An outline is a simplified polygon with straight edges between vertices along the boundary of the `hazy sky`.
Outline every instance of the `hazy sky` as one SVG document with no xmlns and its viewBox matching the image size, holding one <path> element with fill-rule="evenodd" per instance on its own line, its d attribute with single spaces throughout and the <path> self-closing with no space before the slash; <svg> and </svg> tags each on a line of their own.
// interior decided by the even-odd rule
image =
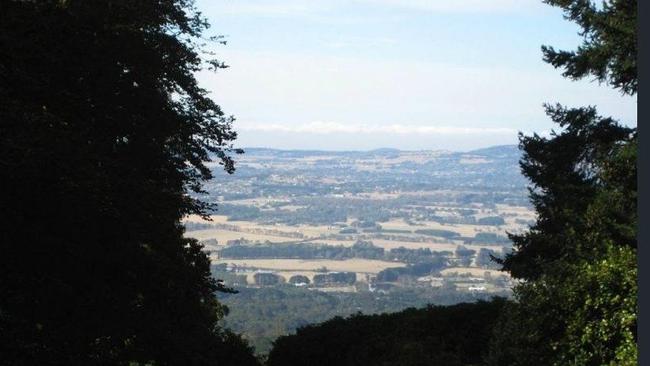
<svg viewBox="0 0 650 366">
<path fill-rule="evenodd" d="M 219 58 L 231 67 L 216 73 L 202 72 L 198 79 L 227 114 L 236 116 L 235 128 L 239 133 L 238 146 L 296 149 L 357 150 L 390 147 L 410 150 L 429 149 L 464 150 L 498 144 L 517 143 L 517 131 L 545 133 L 555 127 L 543 113 L 542 103 L 557 102 L 570 106 L 597 105 L 601 114 L 614 116 L 629 124 L 636 124 L 636 98 L 623 97 L 616 91 L 587 80 L 575 82 L 562 78 L 559 71 L 541 61 L 540 45 L 545 44 L 564 49 L 574 49 L 579 43 L 578 28 L 562 18 L 561 11 L 534 0 L 200 0 L 196 4 L 213 26 L 209 33 L 226 35 L 227 45 L 214 48 Z"/>
</svg>

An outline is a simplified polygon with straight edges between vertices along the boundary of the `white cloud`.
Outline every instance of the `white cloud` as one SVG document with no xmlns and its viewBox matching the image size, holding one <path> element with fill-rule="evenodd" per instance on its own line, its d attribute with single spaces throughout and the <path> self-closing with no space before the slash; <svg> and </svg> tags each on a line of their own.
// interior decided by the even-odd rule
<svg viewBox="0 0 650 366">
<path fill-rule="evenodd" d="M 376 126 L 384 126 L 385 131 L 400 131 L 404 129 L 390 125 L 407 126 L 409 131 L 430 131 L 440 125 L 461 127 L 498 129 L 502 127 L 537 131 L 553 127 L 542 107 L 543 102 L 560 102 L 568 106 L 596 104 L 603 115 L 611 115 L 626 122 L 635 120 L 636 104 L 633 99 L 622 97 L 615 91 L 588 83 L 566 81 L 554 68 L 543 65 L 539 68 L 522 69 L 483 67 L 464 67 L 453 65 L 402 60 L 393 60 L 290 54 L 260 53 L 243 53 L 228 51 L 223 57 L 232 67 L 217 74 L 202 73 L 200 77 L 204 87 L 213 91 L 212 97 L 229 113 L 233 114 L 243 123 L 237 123 L 235 128 L 251 128 L 255 122 L 265 122 L 256 129 L 272 128 L 278 131 L 284 129 L 356 131 L 378 131 Z M 335 123 L 304 124 L 311 121 L 331 121 Z M 268 127 L 278 123 L 279 127 Z"/>
<path fill-rule="evenodd" d="M 282 124 L 270 123 L 266 124 L 260 123 L 237 123 L 237 128 L 244 131 L 267 132 L 302 133 L 317 134 L 329 134 L 334 133 L 357 134 L 401 134 L 399 135 L 414 134 L 458 135 L 469 134 L 476 135 L 495 134 L 512 135 L 518 132 L 510 128 L 490 128 L 468 127 L 438 126 L 400 124 L 380 125 L 354 124 L 348 124 L 336 122 L 326 122 L 316 121 L 303 124 Z"/>
</svg>

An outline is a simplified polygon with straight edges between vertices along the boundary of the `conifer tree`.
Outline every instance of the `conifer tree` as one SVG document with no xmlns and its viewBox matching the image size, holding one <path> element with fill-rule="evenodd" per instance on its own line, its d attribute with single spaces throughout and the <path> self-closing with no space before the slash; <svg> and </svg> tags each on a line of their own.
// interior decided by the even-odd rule
<svg viewBox="0 0 650 366">
<path fill-rule="evenodd" d="M 599 116 L 595 107 L 568 108 L 560 105 L 546 105 L 547 115 L 562 128 L 547 138 L 537 135 L 520 137 L 520 147 L 524 153 L 521 163 L 522 173 L 531 180 L 530 197 L 538 215 L 537 221 L 526 234 L 511 236 L 516 250 L 502 261 L 503 268 L 522 281 L 515 289 L 515 300 L 496 327 L 488 364 L 493 365 L 635 365 L 637 360 L 636 337 L 636 244 L 637 221 L 636 150 L 637 138 L 636 129 L 622 126 L 612 118 Z M 584 42 L 574 51 L 557 51 L 551 47 L 542 47 L 545 61 L 563 70 L 563 75 L 572 79 L 592 78 L 620 90 L 624 94 L 635 95 L 637 89 L 636 56 L 636 0 L 608 0 L 600 6 L 589 0 L 546 0 L 548 4 L 563 8 L 566 18 L 580 24 Z"/>
</svg>

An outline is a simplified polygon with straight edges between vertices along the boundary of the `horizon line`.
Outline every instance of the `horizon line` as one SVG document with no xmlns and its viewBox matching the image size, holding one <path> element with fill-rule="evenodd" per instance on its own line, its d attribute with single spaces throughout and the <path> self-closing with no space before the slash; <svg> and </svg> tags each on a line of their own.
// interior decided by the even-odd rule
<svg viewBox="0 0 650 366">
<path fill-rule="evenodd" d="M 475 151 L 501 147 L 517 147 L 517 144 L 499 144 L 495 145 L 491 145 L 486 147 L 479 147 L 466 150 L 433 149 L 421 149 L 411 150 L 388 147 L 381 147 L 370 149 L 313 149 L 295 148 L 297 149 L 289 148 L 280 148 L 256 146 L 241 147 L 237 148 L 245 151 L 248 149 L 255 150 L 289 151 L 294 152 L 318 152 L 341 153 L 353 153 L 374 152 L 383 150 L 387 151 L 404 152 L 439 152 L 462 153 L 467 153 Z"/>
</svg>

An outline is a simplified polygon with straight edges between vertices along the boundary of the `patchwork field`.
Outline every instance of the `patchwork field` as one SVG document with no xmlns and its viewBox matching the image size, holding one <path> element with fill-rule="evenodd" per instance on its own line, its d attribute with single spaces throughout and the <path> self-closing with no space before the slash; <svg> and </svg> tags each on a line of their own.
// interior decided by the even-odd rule
<svg viewBox="0 0 650 366">
<path fill-rule="evenodd" d="M 337 152 L 246 149 L 246 153 L 237 157 L 237 171 L 223 179 L 216 179 L 206 184 L 211 203 L 219 205 L 210 222 L 195 216 L 186 218 L 186 236 L 199 239 L 211 253 L 213 275 L 240 292 L 231 296 L 223 294 L 224 304 L 233 306 L 228 325 L 250 335 L 268 349 L 271 340 L 308 322 L 318 322 L 335 315 L 394 311 L 433 303 L 468 302 L 499 296 L 509 296 L 514 281 L 499 270 L 491 256 L 502 257 L 513 248 L 506 234 L 524 232 L 535 219 L 519 164 L 521 154 L 516 145 L 494 147 L 467 152 L 378 150 Z M 223 178 L 222 167 L 214 163 L 214 176 Z M 297 284 L 289 278 L 300 275 L 308 279 Z M 322 307 L 330 307 L 330 313 L 325 314 Z"/>
<path fill-rule="evenodd" d="M 196 216 L 186 217 L 187 236 L 203 241 L 216 267 L 227 262 L 248 269 L 219 266 L 246 277 L 251 285 L 256 271 L 265 271 L 288 280 L 291 276 L 301 274 L 312 280 L 317 273 L 355 272 L 357 282 L 382 283 L 400 287 L 419 286 L 416 279 L 426 276 L 446 276 L 457 271 L 457 277 L 501 276 L 490 256 L 502 256 L 512 247 L 506 234 L 524 232 L 536 218 L 528 202 L 526 184 L 519 173 L 518 161 L 520 154 L 516 146 L 503 146 L 463 153 L 432 151 L 399 151 L 390 149 L 365 152 L 284 151 L 265 149 L 249 149 L 238 161 L 238 173 L 215 185 L 206 187 L 218 206 L 210 222 Z M 497 281 L 488 285 L 506 291 L 507 284 Z M 403 266 L 403 270 L 384 270 Z M 326 286 L 329 292 L 336 284 Z M 269 284 L 278 282 L 269 277 Z"/>
<path fill-rule="evenodd" d="M 192 231 L 187 235 L 199 240 L 216 239 L 220 244 L 224 244 L 229 240 L 234 240 L 244 238 L 253 241 L 263 242 L 267 241 L 279 243 L 289 241 L 293 239 L 285 237 L 250 233 L 238 231 L 232 231 L 216 229 L 206 229 L 204 230 L 198 230 Z"/>
<path fill-rule="evenodd" d="M 329 271 L 335 271 L 339 272 L 350 271 L 360 273 L 375 274 L 387 268 L 404 266 L 404 263 L 353 258 L 345 260 L 312 260 L 290 259 L 249 259 L 237 260 L 213 258 L 213 263 L 223 263 L 232 264 L 243 267 L 253 267 L 264 270 L 270 270 L 288 272 L 304 272 L 302 271 L 314 272 L 324 267 Z"/>
</svg>

